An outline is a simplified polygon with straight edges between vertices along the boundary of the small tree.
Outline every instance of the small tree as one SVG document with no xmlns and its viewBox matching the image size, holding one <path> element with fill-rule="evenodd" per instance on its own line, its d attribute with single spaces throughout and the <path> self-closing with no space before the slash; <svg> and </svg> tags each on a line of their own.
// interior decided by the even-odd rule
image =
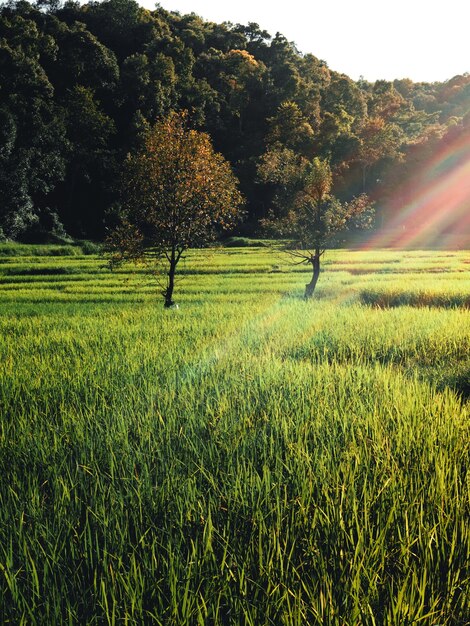
<svg viewBox="0 0 470 626">
<path fill-rule="evenodd" d="M 111 266 L 129 260 L 145 263 L 156 275 L 162 263 L 165 268 L 166 279 L 162 293 L 165 307 L 172 307 L 176 269 L 184 251 L 191 247 L 202 247 L 214 239 L 219 229 L 226 229 L 234 226 L 240 215 L 242 197 L 237 187 L 237 181 L 224 157 L 214 151 L 208 134 L 188 129 L 186 113 L 173 113 L 153 126 L 146 135 L 142 149 L 127 157 L 124 169 L 122 185 L 122 210 L 119 223 L 108 238 L 108 249 L 111 254 Z"/>
<path fill-rule="evenodd" d="M 339 236 L 349 227 L 364 228 L 370 227 L 372 222 L 373 208 L 365 194 L 343 203 L 330 194 L 333 180 L 332 173 L 328 162 L 317 157 L 310 161 L 289 150 L 285 149 L 269 151 L 265 154 L 258 172 L 263 180 L 274 183 L 279 187 L 277 199 L 287 210 L 281 215 L 264 220 L 264 224 L 268 229 L 287 240 L 286 251 L 300 263 L 312 264 L 312 278 L 305 288 L 305 299 L 312 298 L 320 273 L 320 260 L 325 251 L 336 244 Z"/>
</svg>

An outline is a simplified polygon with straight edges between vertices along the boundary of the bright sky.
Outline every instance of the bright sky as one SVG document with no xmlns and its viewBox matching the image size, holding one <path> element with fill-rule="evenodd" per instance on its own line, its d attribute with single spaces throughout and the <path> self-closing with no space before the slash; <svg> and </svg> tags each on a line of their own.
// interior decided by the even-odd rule
<svg viewBox="0 0 470 626">
<path fill-rule="evenodd" d="M 163 8 L 184 14 L 193 12 L 210 21 L 240 23 L 256 22 L 273 36 L 278 31 L 295 43 L 302 53 L 310 52 L 327 63 L 331 69 L 344 73 L 356 80 L 362 75 L 366 80 L 409 78 L 415 81 L 442 81 L 470 71 L 470 0 L 286 0 L 282 2 L 262 0 L 159 0 Z M 155 5 L 153 0 L 138 0 L 151 10 Z"/>
</svg>

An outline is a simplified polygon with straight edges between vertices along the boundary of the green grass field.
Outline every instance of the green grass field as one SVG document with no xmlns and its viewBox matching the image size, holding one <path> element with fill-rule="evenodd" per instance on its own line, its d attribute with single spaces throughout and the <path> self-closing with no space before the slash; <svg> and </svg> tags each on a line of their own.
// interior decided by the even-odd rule
<svg viewBox="0 0 470 626">
<path fill-rule="evenodd" d="M 0 245 L 0 623 L 16 625 L 210 625 L 461 626 L 470 624 L 470 361 L 470 253 L 461 251 L 333 251 L 327 254 L 314 301 L 304 302 L 301 297 L 309 273 L 266 248 L 231 248 L 187 254 L 175 295 L 180 309 L 164 310 L 152 279 L 130 266 L 111 275 L 101 258 L 81 254 L 80 248 L 51 249 Z"/>
</svg>

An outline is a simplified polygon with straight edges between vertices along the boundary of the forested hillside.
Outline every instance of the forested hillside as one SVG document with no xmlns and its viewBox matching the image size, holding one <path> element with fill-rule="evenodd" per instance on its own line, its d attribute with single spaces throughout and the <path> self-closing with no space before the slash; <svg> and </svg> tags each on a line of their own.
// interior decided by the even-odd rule
<svg viewBox="0 0 470 626">
<path fill-rule="evenodd" d="M 271 211 L 276 189 L 259 175 L 260 164 L 272 158 L 289 160 L 289 155 L 328 158 L 335 176 L 335 194 L 346 200 L 365 191 L 377 202 L 379 224 L 393 223 L 393 216 L 418 188 L 425 188 L 433 155 L 448 153 L 469 159 L 470 131 L 470 75 L 457 76 L 444 83 L 413 83 L 410 79 L 358 83 L 335 71 L 311 54 L 303 54 L 279 32 L 272 36 L 256 24 L 241 25 L 211 23 L 193 14 L 184 16 L 158 7 L 151 12 L 131 0 L 108 0 L 83 4 L 53 0 L 34 5 L 21 1 L 1 5 L 0 16 L 0 236 L 33 241 L 46 233 L 100 239 L 118 203 L 120 168 L 126 154 L 137 147 L 147 127 L 170 110 L 189 110 L 192 125 L 209 133 L 216 148 L 231 162 L 247 202 L 247 218 L 242 228 L 248 234 L 259 232 L 259 221 Z M 430 173 L 437 178 L 443 174 L 441 170 Z M 452 229 L 452 219 L 445 226 Z"/>
</svg>

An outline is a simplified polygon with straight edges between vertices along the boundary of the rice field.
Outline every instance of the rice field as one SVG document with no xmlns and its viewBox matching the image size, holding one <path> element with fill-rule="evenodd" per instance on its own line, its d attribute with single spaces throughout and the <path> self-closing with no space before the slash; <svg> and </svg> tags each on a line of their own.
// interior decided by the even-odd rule
<svg viewBox="0 0 470 626">
<path fill-rule="evenodd" d="M 0 623 L 15 625 L 305 626 L 403 626 L 408 625 L 461 626 L 470 624 L 470 253 L 466 251 L 332 251 L 326 255 L 315 298 L 307 303 L 301 297 L 309 273 L 268 248 L 231 248 L 189 252 L 174 293 L 180 308 L 166 311 L 153 279 L 131 265 L 111 274 L 102 259 L 75 247 L 0 246 Z"/>
</svg>

